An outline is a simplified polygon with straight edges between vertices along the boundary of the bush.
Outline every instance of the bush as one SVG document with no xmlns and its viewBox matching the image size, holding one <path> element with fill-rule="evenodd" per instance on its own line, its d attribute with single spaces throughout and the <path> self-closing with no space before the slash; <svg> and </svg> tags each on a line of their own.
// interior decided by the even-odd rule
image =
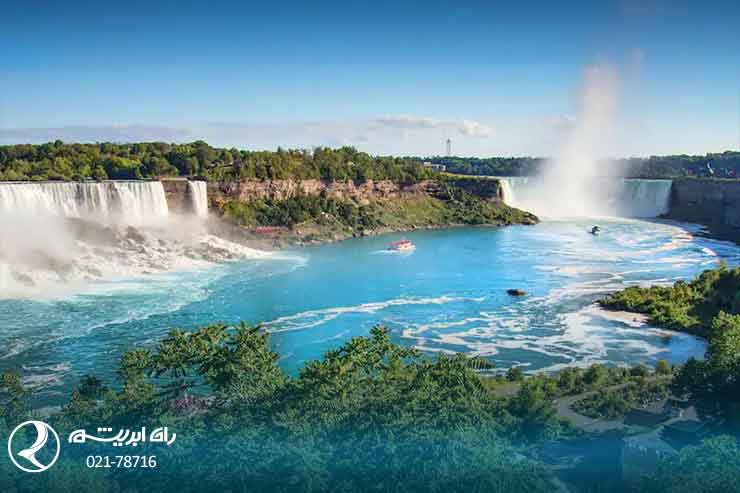
<svg viewBox="0 0 740 493">
<path fill-rule="evenodd" d="M 740 268 L 729 268 L 723 264 L 719 268 L 705 271 L 694 280 L 688 283 L 681 281 L 676 282 L 673 287 L 652 287 L 646 288 L 630 287 L 599 300 L 601 305 L 609 309 L 623 310 L 647 314 L 651 323 L 673 329 L 692 333 L 708 338 L 711 321 L 721 312 L 732 314 L 740 314 Z"/>
</svg>

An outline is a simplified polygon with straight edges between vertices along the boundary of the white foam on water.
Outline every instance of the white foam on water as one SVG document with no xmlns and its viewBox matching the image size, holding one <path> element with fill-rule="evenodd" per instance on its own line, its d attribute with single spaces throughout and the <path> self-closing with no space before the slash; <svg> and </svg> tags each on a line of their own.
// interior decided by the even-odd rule
<svg viewBox="0 0 740 493">
<path fill-rule="evenodd" d="M 582 304 L 631 285 L 671 285 L 677 280 L 694 276 L 688 274 L 665 276 L 662 272 L 674 272 L 676 267 L 714 263 L 737 252 L 737 246 L 728 245 L 725 251 L 716 240 L 694 237 L 679 225 L 640 223 L 640 228 L 649 230 L 637 236 L 620 232 L 620 223 L 609 224 L 609 229 L 618 232 L 611 236 L 622 240 L 608 244 L 609 254 L 604 256 L 605 245 L 595 248 L 570 241 L 568 236 L 559 236 L 554 244 L 574 246 L 551 251 L 548 257 L 553 264 L 535 266 L 536 270 L 564 276 L 565 280 L 554 284 L 545 294 L 516 300 L 495 310 L 438 320 L 402 323 L 402 336 L 419 348 L 429 352 L 444 348 L 492 358 L 495 362 L 511 364 L 511 356 L 519 352 L 543 355 L 542 361 L 554 361 L 548 364 L 531 364 L 531 371 L 553 371 L 572 365 L 584 367 L 594 363 L 654 361 L 675 351 L 688 356 L 702 357 L 705 343 L 691 335 L 672 332 L 650 327 L 641 315 L 606 312 L 596 305 Z M 563 307 L 574 306 L 571 312 Z M 565 266 L 558 264 L 567 258 Z M 650 265 L 646 268 L 634 268 L 642 265 Z"/>
<path fill-rule="evenodd" d="M 269 332 L 275 333 L 308 329 L 322 325 L 343 315 L 355 313 L 376 313 L 391 307 L 414 305 L 439 305 L 460 302 L 482 302 L 485 298 L 475 298 L 448 296 L 425 298 L 400 298 L 379 302 L 371 302 L 352 306 L 336 307 L 306 311 L 291 315 L 280 317 L 264 324 Z"/>
<path fill-rule="evenodd" d="M 415 347 L 428 351 L 464 351 L 473 356 L 494 357 L 504 350 L 515 350 L 539 354 L 559 362 L 531 369 L 533 371 L 554 371 L 569 366 L 586 367 L 595 363 L 611 363 L 609 353 L 615 351 L 629 355 L 628 359 L 655 359 L 671 350 L 661 341 L 666 335 L 685 341 L 694 348 L 694 356 L 699 357 L 703 355 L 705 344 L 693 336 L 652 328 L 646 324 L 644 317 L 621 313 L 607 312 L 594 304 L 574 312 L 561 314 L 549 330 L 532 332 L 536 326 L 531 318 L 525 315 L 507 320 L 493 316 L 467 318 L 442 324 L 409 324 L 404 328 L 403 337 L 414 340 Z M 462 331 L 438 333 L 436 330 L 477 324 Z M 612 321 L 607 327 L 598 320 Z"/>
</svg>

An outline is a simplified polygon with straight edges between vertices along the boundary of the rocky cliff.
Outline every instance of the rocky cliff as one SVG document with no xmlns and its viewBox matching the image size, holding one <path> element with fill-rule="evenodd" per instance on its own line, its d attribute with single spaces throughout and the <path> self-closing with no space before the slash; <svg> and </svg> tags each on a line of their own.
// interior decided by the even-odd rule
<svg viewBox="0 0 740 493">
<path fill-rule="evenodd" d="M 169 210 L 178 213 L 185 213 L 189 211 L 190 205 L 188 185 L 188 180 L 184 178 L 164 178 L 160 180 L 163 186 Z"/>
<path fill-rule="evenodd" d="M 369 180 L 361 184 L 356 184 L 351 181 L 291 180 L 245 180 L 240 182 L 216 183 L 208 183 L 208 195 L 212 204 L 220 204 L 229 199 L 245 202 L 256 199 L 269 199 L 283 200 L 299 194 L 310 195 L 325 194 L 331 198 L 342 199 L 351 199 L 361 205 L 367 204 L 374 199 L 388 199 L 419 196 L 437 196 L 443 188 L 443 182 L 430 180 L 411 185 L 405 186 L 389 181 L 375 181 Z M 446 181 L 450 185 L 460 188 L 473 195 L 488 200 L 500 201 L 502 196 L 501 188 L 497 179 L 460 178 Z"/>
<path fill-rule="evenodd" d="M 701 224 L 707 227 L 714 235 L 735 241 L 740 241 L 740 181 L 705 179 L 680 179 L 673 182 L 670 210 L 666 217 L 677 220 Z"/>
</svg>

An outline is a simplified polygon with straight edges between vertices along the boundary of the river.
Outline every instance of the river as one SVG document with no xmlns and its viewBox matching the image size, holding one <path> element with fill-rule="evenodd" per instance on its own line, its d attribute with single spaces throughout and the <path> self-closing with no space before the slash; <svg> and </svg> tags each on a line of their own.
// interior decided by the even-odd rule
<svg viewBox="0 0 740 493">
<path fill-rule="evenodd" d="M 447 229 L 406 234 L 418 247 L 412 253 L 388 253 L 386 245 L 402 235 L 386 235 L 269 254 L 222 264 L 197 264 L 188 268 L 126 279 L 98 281 L 79 293 L 42 299 L 0 299 L 0 369 L 18 368 L 44 405 L 63 403 L 81 375 L 95 374 L 111 382 L 122 352 L 137 347 L 150 347 L 174 326 L 188 330 L 214 322 L 263 322 L 285 370 L 293 374 L 306 363 L 355 336 L 366 334 L 375 323 L 387 326 L 397 342 L 418 347 L 428 354 L 459 351 L 482 356 L 504 369 L 515 365 L 528 372 L 553 371 L 568 365 L 654 363 L 661 358 L 676 364 L 704 353 L 705 343 L 697 338 L 644 326 L 637 317 L 606 313 L 593 304 L 598 297 L 628 285 L 663 283 L 689 278 L 723 260 L 737 264 L 738 246 L 692 235 L 689 226 L 655 221 L 598 219 L 602 233 L 595 237 L 587 232 L 596 219 L 582 220 L 547 220 L 535 226 Z M 510 288 L 524 289 L 528 295 L 514 298 L 505 292 Z"/>
</svg>

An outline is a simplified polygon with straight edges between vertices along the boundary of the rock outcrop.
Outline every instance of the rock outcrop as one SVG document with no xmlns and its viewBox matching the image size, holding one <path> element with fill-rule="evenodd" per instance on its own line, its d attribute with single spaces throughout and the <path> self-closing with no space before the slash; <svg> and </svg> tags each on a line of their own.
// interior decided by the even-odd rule
<svg viewBox="0 0 740 493">
<path fill-rule="evenodd" d="M 257 199 L 268 199 L 283 200 L 299 194 L 316 195 L 323 193 L 330 197 L 340 199 L 351 199 L 360 204 L 366 204 L 375 199 L 387 199 L 425 195 L 437 196 L 444 186 L 441 182 L 430 180 L 407 186 L 400 185 L 391 181 L 377 181 L 369 180 L 360 184 L 348 181 L 294 180 L 244 180 L 240 182 L 216 183 L 209 183 L 208 188 L 209 197 L 214 204 L 230 199 L 246 202 Z M 494 179 L 462 178 L 448 181 L 450 185 L 461 188 L 473 195 L 489 200 L 501 200 L 502 196 L 500 184 Z"/>
<path fill-rule="evenodd" d="M 190 203 L 188 195 L 188 180 L 185 178 L 173 177 L 175 178 L 163 178 L 160 180 L 163 186 L 169 210 L 176 213 L 185 213 L 189 211 Z"/>
</svg>

